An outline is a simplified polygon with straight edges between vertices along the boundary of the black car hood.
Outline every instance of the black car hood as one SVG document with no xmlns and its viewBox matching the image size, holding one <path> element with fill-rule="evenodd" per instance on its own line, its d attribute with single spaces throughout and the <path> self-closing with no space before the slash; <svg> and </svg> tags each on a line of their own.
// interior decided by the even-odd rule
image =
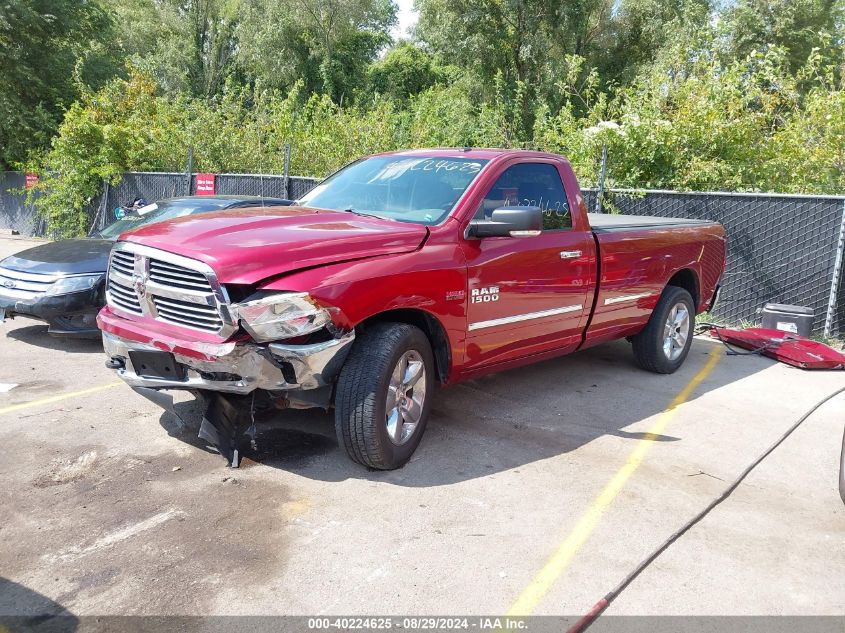
<svg viewBox="0 0 845 633">
<path fill-rule="evenodd" d="M 0 261 L 0 266 L 24 272 L 51 274 L 51 273 L 78 274 L 105 272 L 108 265 L 108 256 L 114 241 L 99 239 L 70 239 L 47 243 L 17 253 Z"/>
</svg>

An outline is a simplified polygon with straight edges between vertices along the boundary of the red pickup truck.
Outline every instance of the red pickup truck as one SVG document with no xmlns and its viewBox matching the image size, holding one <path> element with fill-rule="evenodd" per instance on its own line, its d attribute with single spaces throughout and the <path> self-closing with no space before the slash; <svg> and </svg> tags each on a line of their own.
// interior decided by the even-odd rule
<svg viewBox="0 0 845 633">
<path fill-rule="evenodd" d="M 672 373 L 682 364 L 690 348 L 695 315 L 711 307 L 725 263 L 725 232 L 720 224 L 693 220 L 589 214 L 569 161 L 561 156 L 537 152 L 465 148 L 403 151 L 362 158 L 331 176 L 291 206 L 222 211 L 155 224 L 122 236 L 110 255 L 106 307 L 97 315 L 110 367 L 133 388 L 167 407 L 172 401 L 166 390 L 195 390 L 211 403 L 199 431 L 236 465 L 242 440 L 254 435 L 255 410 L 264 407 L 334 407 L 338 440 L 353 460 L 376 470 L 402 467 L 418 446 L 428 420 L 435 388 L 622 338 L 630 339 L 637 364 L 651 372 Z"/>
</svg>

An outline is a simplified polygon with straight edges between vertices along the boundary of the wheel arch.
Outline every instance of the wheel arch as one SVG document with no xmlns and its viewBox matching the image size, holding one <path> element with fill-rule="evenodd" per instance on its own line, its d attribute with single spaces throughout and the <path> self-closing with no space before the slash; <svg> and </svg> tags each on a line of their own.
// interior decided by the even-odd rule
<svg viewBox="0 0 845 633">
<path fill-rule="evenodd" d="M 667 281 L 666 286 L 672 286 L 679 287 L 688 291 L 692 297 L 696 313 L 700 305 L 700 285 L 697 273 L 690 268 L 684 268 L 674 273 L 671 278 Z"/>
<path fill-rule="evenodd" d="M 364 328 L 376 323 L 385 322 L 405 323 L 418 327 L 427 337 L 431 346 L 435 361 L 436 379 L 442 384 L 447 381 L 451 364 L 451 349 L 445 328 L 435 316 L 424 310 L 413 308 L 400 308 L 383 311 L 370 316 L 357 325 L 355 329 Z"/>
</svg>

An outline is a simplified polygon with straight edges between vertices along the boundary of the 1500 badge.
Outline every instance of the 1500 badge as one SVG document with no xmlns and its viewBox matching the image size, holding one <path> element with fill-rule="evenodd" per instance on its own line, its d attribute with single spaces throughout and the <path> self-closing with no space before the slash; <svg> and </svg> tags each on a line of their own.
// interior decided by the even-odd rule
<svg viewBox="0 0 845 633">
<path fill-rule="evenodd" d="M 490 287 L 476 288 L 471 290 L 471 303 L 478 303 L 499 301 L 499 287 L 495 286 Z"/>
</svg>

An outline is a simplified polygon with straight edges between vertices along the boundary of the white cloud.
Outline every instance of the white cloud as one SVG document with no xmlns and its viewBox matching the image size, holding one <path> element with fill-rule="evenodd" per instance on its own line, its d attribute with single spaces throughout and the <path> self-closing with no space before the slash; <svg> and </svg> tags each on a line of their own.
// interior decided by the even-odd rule
<svg viewBox="0 0 845 633">
<path fill-rule="evenodd" d="M 408 30 L 417 23 L 418 13 L 414 10 L 413 5 L 414 0 L 395 0 L 398 9 L 397 14 L 398 21 L 391 34 L 395 40 L 409 36 Z"/>
</svg>

